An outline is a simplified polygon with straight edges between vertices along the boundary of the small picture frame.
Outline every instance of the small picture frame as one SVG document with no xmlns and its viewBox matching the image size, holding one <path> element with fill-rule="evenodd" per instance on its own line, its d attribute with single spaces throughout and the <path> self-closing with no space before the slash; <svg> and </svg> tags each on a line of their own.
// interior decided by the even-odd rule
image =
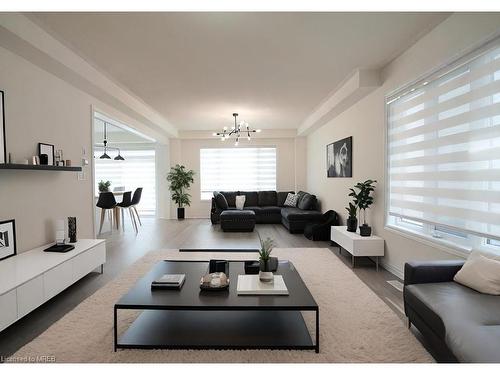
<svg viewBox="0 0 500 375">
<path fill-rule="evenodd" d="M 10 257 L 16 255 L 17 251 L 16 244 L 15 219 L 10 219 L 12 220 L 0 221 L 0 260 L 2 260 Z"/>
<path fill-rule="evenodd" d="M 48 157 L 47 161 L 47 165 L 55 165 L 54 162 L 55 159 L 54 154 L 54 145 L 50 144 L 43 143 L 39 143 L 38 146 L 38 155 L 40 158 L 40 160 L 42 160 L 41 155 L 45 153 Z"/>
</svg>

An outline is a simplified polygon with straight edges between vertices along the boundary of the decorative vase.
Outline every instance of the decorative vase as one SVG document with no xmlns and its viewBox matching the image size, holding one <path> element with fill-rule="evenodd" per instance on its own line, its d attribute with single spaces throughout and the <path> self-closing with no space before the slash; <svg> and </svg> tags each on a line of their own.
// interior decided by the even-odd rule
<svg viewBox="0 0 500 375">
<path fill-rule="evenodd" d="M 185 208 L 183 207 L 178 207 L 177 210 L 177 216 L 179 220 L 184 219 L 185 217 Z"/>
<path fill-rule="evenodd" d="M 260 263 L 259 280 L 262 282 L 271 282 L 274 280 L 274 276 L 273 272 L 270 271 L 270 264 L 269 260 L 264 261 L 260 259 Z"/>
<path fill-rule="evenodd" d="M 368 225 L 365 223 L 359 227 L 360 231 L 360 235 L 366 237 L 371 236 L 371 234 L 372 228 Z"/>
<path fill-rule="evenodd" d="M 358 222 L 356 217 L 348 217 L 347 222 L 347 231 L 352 232 L 356 232 L 357 228 L 357 224 Z"/>
<path fill-rule="evenodd" d="M 77 241 L 77 236 L 76 217 L 68 217 L 68 228 L 69 242 L 72 243 L 76 243 Z"/>
</svg>

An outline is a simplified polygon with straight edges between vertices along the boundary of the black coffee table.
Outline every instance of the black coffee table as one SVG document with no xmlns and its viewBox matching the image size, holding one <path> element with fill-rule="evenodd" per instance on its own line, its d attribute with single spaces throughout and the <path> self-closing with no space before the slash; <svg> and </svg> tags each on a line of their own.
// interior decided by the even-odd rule
<svg viewBox="0 0 500 375">
<path fill-rule="evenodd" d="M 230 286 L 228 290 L 215 292 L 201 291 L 199 287 L 200 279 L 208 271 L 208 261 L 161 261 L 114 305 L 114 349 L 216 349 L 279 349 L 312 350 L 319 352 L 319 307 L 292 263 L 287 261 L 280 262 L 276 274 L 282 275 L 289 292 L 289 296 L 237 296 L 238 274 L 245 274 L 243 261 L 230 261 L 229 266 Z M 151 282 L 166 273 L 186 273 L 186 280 L 181 290 L 151 290 Z M 118 310 L 143 310 L 121 337 L 117 335 L 117 324 Z M 305 324 L 301 311 L 315 311 L 315 339 L 313 340 Z"/>
</svg>

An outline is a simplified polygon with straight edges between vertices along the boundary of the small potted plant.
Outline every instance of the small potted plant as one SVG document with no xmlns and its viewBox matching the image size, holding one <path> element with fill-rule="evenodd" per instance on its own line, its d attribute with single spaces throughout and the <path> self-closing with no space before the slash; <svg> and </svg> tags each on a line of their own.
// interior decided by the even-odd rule
<svg viewBox="0 0 500 375">
<path fill-rule="evenodd" d="M 360 182 L 355 185 L 353 190 L 351 187 L 351 193 L 348 195 L 354 197 L 354 203 L 359 209 L 363 211 L 363 225 L 359 226 L 361 236 L 371 236 L 371 228 L 366 222 L 366 209 L 370 207 L 373 202 L 373 198 L 370 194 L 375 190 L 374 184 L 378 181 L 369 179 L 363 182 Z M 357 193 L 354 189 L 358 189 Z"/>
<path fill-rule="evenodd" d="M 111 185 L 111 182 L 109 180 L 107 181 L 100 180 L 98 184 L 98 188 L 99 192 L 108 192 Z"/>
<path fill-rule="evenodd" d="M 271 264 L 273 259 L 270 255 L 275 245 L 273 240 L 269 237 L 264 240 L 262 240 L 259 235 L 260 242 L 259 259 L 260 267 L 259 276 L 259 280 L 263 282 L 270 282 L 274 280 L 274 276 L 271 270 L 272 268 Z"/>
<path fill-rule="evenodd" d="M 357 230 L 357 222 L 358 224 L 357 215 L 357 206 L 355 205 L 351 202 L 349 202 L 349 207 L 346 207 L 346 211 L 347 210 L 349 215 L 347 219 L 347 231 L 352 232 L 356 232 Z"/>
<path fill-rule="evenodd" d="M 171 197 L 174 202 L 178 205 L 177 211 L 177 215 L 178 219 L 184 219 L 185 215 L 185 211 L 184 206 L 190 206 L 191 195 L 186 192 L 194 181 L 193 177 L 195 172 L 191 170 L 186 170 L 185 166 L 176 164 L 176 166 L 171 168 L 171 169 L 167 176 L 167 180 L 170 184 L 169 189 L 172 193 Z"/>
</svg>

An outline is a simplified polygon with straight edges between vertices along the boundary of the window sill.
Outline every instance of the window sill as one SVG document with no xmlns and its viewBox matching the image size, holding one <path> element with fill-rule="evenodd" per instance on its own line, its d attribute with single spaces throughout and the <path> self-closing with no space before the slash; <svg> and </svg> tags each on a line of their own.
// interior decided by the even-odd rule
<svg viewBox="0 0 500 375">
<path fill-rule="evenodd" d="M 463 258 L 467 258 L 472 249 L 471 247 L 463 246 L 451 243 L 450 241 L 437 239 L 428 235 L 423 234 L 409 229 L 400 227 L 390 224 L 386 224 L 384 229 L 402 236 L 406 238 L 410 239 L 445 252 L 449 254 Z"/>
</svg>

